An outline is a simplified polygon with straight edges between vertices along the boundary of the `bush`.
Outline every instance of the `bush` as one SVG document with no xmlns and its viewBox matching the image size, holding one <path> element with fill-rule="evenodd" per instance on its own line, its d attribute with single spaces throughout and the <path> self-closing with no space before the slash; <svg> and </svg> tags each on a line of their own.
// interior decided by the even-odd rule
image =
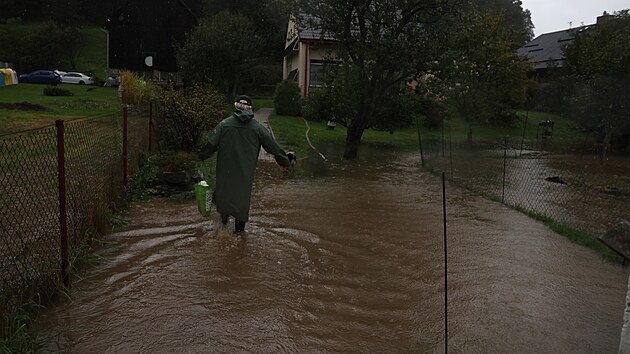
<svg viewBox="0 0 630 354">
<path fill-rule="evenodd" d="M 440 101 L 434 99 L 428 98 L 424 98 L 420 100 L 420 112 L 424 117 L 423 121 L 423 126 L 427 128 L 434 129 L 441 127 L 444 120 L 448 114 L 445 104 Z"/>
<path fill-rule="evenodd" d="M 154 186 L 157 180 L 160 170 L 157 160 L 159 159 L 158 155 L 150 155 L 152 156 L 141 155 L 139 159 L 139 167 L 136 172 L 129 177 L 129 190 L 134 197 L 144 197 L 148 188 Z"/>
<path fill-rule="evenodd" d="M 121 102 L 124 104 L 135 105 L 147 104 L 153 94 L 154 88 L 152 84 L 148 83 L 140 77 L 129 71 L 120 71 L 120 85 L 119 89 Z"/>
<path fill-rule="evenodd" d="M 336 103 L 335 96 L 331 90 L 325 87 L 310 91 L 308 98 L 304 98 L 303 116 L 307 119 L 314 121 L 321 121 L 326 122 L 334 117 L 340 117 L 339 110 Z"/>
<path fill-rule="evenodd" d="M 44 96 L 73 96 L 73 94 L 71 91 L 58 87 L 51 86 L 44 88 L 43 93 Z"/>
<path fill-rule="evenodd" d="M 300 91 L 298 85 L 295 81 L 285 80 L 277 84 L 274 97 L 274 104 L 276 112 L 279 115 L 300 116 L 301 112 L 301 100 Z"/>
<path fill-rule="evenodd" d="M 227 116 L 224 103 L 224 96 L 213 88 L 206 88 L 197 85 L 179 91 L 170 86 L 159 91 L 159 99 L 158 116 L 161 140 L 167 149 L 178 151 L 192 152 L 196 147 L 202 135 L 206 133 Z"/>
<path fill-rule="evenodd" d="M 11 103 L 6 103 L 0 102 L 0 109 L 18 110 L 33 111 L 46 111 L 47 109 L 46 107 L 40 104 L 36 104 L 24 101 L 25 102 Z"/>
<path fill-rule="evenodd" d="M 356 98 L 353 91 L 356 91 L 350 85 L 346 85 L 342 81 L 338 81 L 337 84 L 327 84 L 315 90 L 311 91 L 305 101 L 303 109 L 303 116 L 309 120 L 326 122 L 332 119 L 338 124 L 347 127 L 356 115 Z"/>
<path fill-rule="evenodd" d="M 405 89 L 390 89 L 384 97 L 382 103 L 376 107 L 370 126 L 377 130 L 394 132 L 395 129 L 406 128 L 412 125 L 420 108 L 420 96 L 413 92 L 408 91 Z"/>
</svg>

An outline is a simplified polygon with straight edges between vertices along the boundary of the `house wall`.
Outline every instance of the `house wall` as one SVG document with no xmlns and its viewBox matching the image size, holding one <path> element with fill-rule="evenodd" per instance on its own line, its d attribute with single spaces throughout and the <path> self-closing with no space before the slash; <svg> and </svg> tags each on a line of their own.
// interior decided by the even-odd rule
<svg viewBox="0 0 630 354">
<path fill-rule="evenodd" d="M 310 81 L 310 65 L 312 60 L 323 61 L 329 57 L 330 45 L 330 41 L 320 41 L 318 35 L 311 32 L 307 33 L 306 38 L 300 38 L 298 29 L 295 20 L 291 18 L 287 27 L 287 33 L 285 39 L 285 56 L 283 60 L 283 79 L 288 79 L 289 75 L 293 70 L 298 69 L 298 74 L 297 81 L 300 91 L 303 96 L 308 96 Z"/>
<path fill-rule="evenodd" d="M 297 68 L 299 73 L 297 82 L 301 93 L 304 97 L 308 95 L 310 80 L 310 62 L 313 60 L 324 60 L 328 58 L 329 54 L 326 46 L 317 45 L 311 42 L 298 42 L 298 49 L 297 54 L 294 50 L 290 55 L 285 56 L 284 60 L 283 75 L 283 79 L 287 79 L 290 72 Z"/>
</svg>

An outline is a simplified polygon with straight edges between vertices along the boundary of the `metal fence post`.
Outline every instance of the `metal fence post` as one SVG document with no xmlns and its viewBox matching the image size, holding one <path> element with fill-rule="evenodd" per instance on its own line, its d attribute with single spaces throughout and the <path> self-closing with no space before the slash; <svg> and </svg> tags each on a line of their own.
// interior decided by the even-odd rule
<svg viewBox="0 0 630 354">
<path fill-rule="evenodd" d="M 419 119 L 416 116 L 416 125 L 418 137 L 419 150 L 421 159 L 421 166 L 424 167 L 425 165 L 423 150 L 422 143 L 420 127 L 419 123 Z"/>
<path fill-rule="evenodd" d="M 128 138 L 127 134 L 128 126 L 128 107 L 125 105 L 123 108 L 123 125 L 122 138 L 123 150 L 122 154 L 123 164 L 123 185 L 126 191 L 128 188 L 128 183 L 127 178 L 128 174 L 127 167 L 128 166 L 127 159 L 128 151 L 127 153 L 128 147 Z"/>
<path fill-rule="evenodd" d="M 450 176 L 451 181 L 454 181 L 454 174 L 452 150 L 452 140 L 451 127 L 449 123 L 449 152 L 450 162 L 451 172 Z"/>
<path fill-rule="evenodd" d="M 57 138 L 57 150 L 58 172 L 59 209 L 60 236 L 61 254 L 61 267 L 63 283 L 65 287 L 69 287 L 70 283 L 69 274 L 69 258 L 68 245 L 67 216 L 66 199 L 65 176 L 65 153 L 64 124 L 64 120 L 56 120 Z"/>
<path fill-rule="evenodd" d="M 526 114 L 524 127 L 523 130 L 521 142 L 519 155 L 521 157 L 523 148 L 525 136 L 528 123 L 529 110 L 527 110 Z"/>
<path fill-rule="evenodd" d="M 444 305 L 445 347 L 445 353 L 448 353 L 448 263 L 447 240 L 447 227 L 446 204 L 446 199 L 445 176 L 445 172 L 442 172 L 442 199 L 443 215 L 444 257 Z"/>
<path fill-rule="evenodd" d="M 149 104 L 149 123 L 148 130 L 149 128 L 148 137 L 148 152 L 150 155 L 152 148 L 152 129 L 153 109 L 153 101 L 150 101 Z"/>
<path fill-rule="evenodd" d="M 503 163 L 504 161 L 503 168 L 503 172 L 502 191 L 502 195 L 501 202 L 504 203 L 505 191 L 506 171 L 507 151 L 507 137 L 505 137 L 504 140 L 504 152 Z"/>
</svg>

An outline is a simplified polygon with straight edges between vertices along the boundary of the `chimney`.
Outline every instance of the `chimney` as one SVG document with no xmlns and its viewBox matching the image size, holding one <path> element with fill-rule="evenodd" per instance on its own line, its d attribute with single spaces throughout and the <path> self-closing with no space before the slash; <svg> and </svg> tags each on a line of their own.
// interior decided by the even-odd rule
<svg viewBox="0 0 630 354">
<path fill-rule="evenodd" d="M 613 18 L 613 16 L 609 14 L 605 11 L 604 10 L 603 15 L 597 17 L 597 24 L 600 24 L 605 22 Z"/>
</svg>

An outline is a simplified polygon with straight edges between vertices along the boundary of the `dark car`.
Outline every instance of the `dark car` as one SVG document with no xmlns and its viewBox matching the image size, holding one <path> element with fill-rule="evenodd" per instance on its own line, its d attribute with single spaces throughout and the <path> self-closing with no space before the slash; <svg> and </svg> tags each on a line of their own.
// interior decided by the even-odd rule
<svg viewBox="0 0 630 354">
<path fill-rule="evenodd" d="M 39 83 L 55 85 L 61 82 L 61 76 L 53 71 L 43 70 L 38 70 L 28 74 L 24 74 L 19 76 L 19 83 Z"/>
</svg>

